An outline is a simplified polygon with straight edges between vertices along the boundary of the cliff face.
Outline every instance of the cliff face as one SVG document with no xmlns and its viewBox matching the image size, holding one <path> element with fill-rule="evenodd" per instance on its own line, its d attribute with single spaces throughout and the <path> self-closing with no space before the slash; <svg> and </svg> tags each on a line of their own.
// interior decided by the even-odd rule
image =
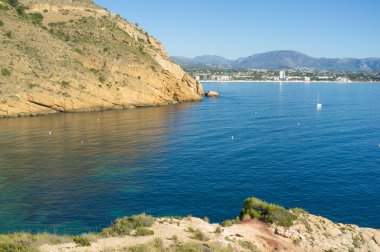
<svg viewBox="0 0 380 252">
<path fill-rule="evenodd" d="M 0 117 L 7 117 L 23 115 L 34 115 L 61 112 L 87 111 L 118 108 L 127 108 L 167 104 L 187 101 L 202 100 L 202 86 L 185 73 L 179 66 L 170 60 L 161 43 L 137 26 L 87 0 L 61 0 L 57 1 L 41 0 L 22 0 L 12 6 L 6 0 L 0 0 L 0 39 L 2 43 L 0 50 Z"/>
</svg>

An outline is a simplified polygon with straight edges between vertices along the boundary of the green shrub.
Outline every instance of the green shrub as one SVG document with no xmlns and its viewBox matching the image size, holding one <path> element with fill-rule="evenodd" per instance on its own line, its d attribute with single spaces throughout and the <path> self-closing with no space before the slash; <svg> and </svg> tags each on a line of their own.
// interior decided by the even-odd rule
<svg viewBox="0 0 380 252">
<path fill-rule="evenodd" d="M 191 233 L 195 231 L 194 228 L 190 226 L 191 227 L 188 227 L 186 231 Z"/>
<path fill-rule="evenodd" d="M 287 210 L 283 207 L 273 204 L 267 203 L 259 199 L 253 197 L 245 200 L 244 205 L 242 209 L 240 215 L 241 220 L 244 215 L 248 214 L 251 218 L 258 219 L 266 223 L 273 224 L 273 223 L 280 226 L 289 227 L 292 225 L 293 221 L 297 219 L 296 215 Z"/>
<path fill-rule="evenodd" d="M 51 22 L 53 23 L 48 23 L 48 26 L 54 27 L 61 26 L 65 26 L 66 23 L 64 22 Z"/>
<path fill-rule="evenodd" d="M 2 68 L 1 71 L 2 76 L 10 76 L 11 75 L 11 71 L 10 70 L 6 68 Z"/>
<path fill-rule="evenodd" d="M 233 222 L 230 220 L 225 220 L 222 222 L 222 226 L 225 227 L 229 227 L 233 225 Z"/>
<path fill-rule="evenodd" d="M 215 230 L 214 233 L 217 234 L 221 234 L 223 230 L 222 229 L 219 225 Z"/>
<path fill-rule="evenodd" d="M 111 226 L 102 230 L 102 234 L 106 236 L 118 236 L 129 235 L 131 231 L 140 227 L 151 227 L 153 224 L 155 220 L 153 217 L 145 214 L 139 214 L 141 215 L 137 215 L 130 217 L 125 217 L 117 219 L 115 221 Z"/>
<path fill-rule="evenodd" d="M 360 248 L 362 246 L 363 242 L 363 238 L 361 236 L 357 235 L 358 236 L 353 237 L 353 241 L 352 243 L 355 248 Z"/>
<path fill-rule="evenodd" d="M 43 18 L 44 18 L 42 14 L 40 13 L 34 13 L 30 15 L 32 23 L 36 25 L 42 25 Z"/>
<path fill-rule="evenodd" d="M 70 85 L 70 83 L 66 81 L 61 81 L 61 86 L 64 88 L 68 88 Z"/>
<path fill-rule="evenodd" d="M 99 75 L 99 81 L 102 83 L 104 83 L 106 79 L 105 76 L 101 75 L 100 77 Z"/>
<path fill-rule="evenodd" d="M 154 231 L 150 229 L 148 229 L 144 227 L 139 227 L 136 229 L 135 236 L 147 236 L 154 235 Z"/>
<path fill-rule="evenodd" d="M 77 53 L 82 55 L 83 53 L 83 51 L 81 49 L 77 48 L 75 48 L 74 51 L 77 52 Z"/>
<path fill-rule="evenodd" d="M 293 209 L 288 209 L 295 214 L 299 215 L 300 214 L 307 214 L 307 211 L 301 208 L 291 208 Z"/>
<path fill-rule="evenodd" d="M 16 11 L 20 16 L 25 16 L 25 13 L 26 7 L 22 5 L 18 5 L 20 6 L 17 6 Z"/>
<path fill-rule="evenodd" d="M 3 243 L 4 242 L 0 243 L 0 252 L 27 252 L 28 250 L 27 248 L 19 244 L 5 242 Z"/>
<path fill-rule="evenodd" d="M 204 217 L 203 220 L 208 223 L 210 222 L 209 218 L 208 217 Z"/>
<path fill-rule="evenodd" d="M 58 38 L 65 41 L 69 41 L 70 40 L 70 36 L 69 35 L 64 33 L 63 31 L 57 30 L 49 29 L 49 33 L 53 34 L 54 35 Z"/>
<path fill-rule="evenodd" d="M 203 233 L 203 232 L 199 230 L 196 230 L 192 233 L 194 234 L 193 238 L 200 241 L 206 241 L 210 239 Z"/>
<path fill-rule="evenodd" d="M 4 5 L 0 4 L 0 10 L 9 10 L 9 7 Z"/>
<path fill-rule="evenodd" d="M 32 84 L 28 84 L 28 88 L 31 89 L 32 89 L 39 86 L 40 85 L 36 84 L 30 83 Z"/>
<path fill-rule="evenodd" d="M 83 247 L 84 246 L 91 246 L 91 245 L 90 241 L 86 238 L 81 236 L 75 236 L 73 239 L 74 242 L 78 245 Z"/>
<path fill-rule="evenodd" d="M 94 68 L 91 68 L 89 69 L 92 73 L 96 74 L 100 71 Z"/>
<path fill-rule="evenodd" d="M 164 243 L 162 239 L 160 238 L 156 238 L 155 240 L 154 238 L 153 244 L 155 248 L 162 248 L 164 247 Z"/>
<path fill-rule="evenodd" d="M 5 34 L 6 37 L 11 38 L 12 38 L 12 32 L 11 31 L 7 31 Z"/>
<path fill-rule="evenodd" d="M 0 20 L 0 27 L 3 26 L 4 26 L 4 22 Z"/>
<path fill-rule="evenodd" d="M 174 234 L 171 239 L 172 239 L 173 242 L 176 243 L 178 242 L 178 236 Z"/>
<path fill-rule="evenodd" d="M 300 245 L 302 241 L 299 237 L 298 239 L 293 240 L 293 244 L 296 246 L 300 246 Z"/>
<path fill-rule="evenodd" d="M 66 81 L 61 81 L 61 86 L 64 88 L 68 88 L 70 86 L 70 82 Z"/>
<path fill-rule="evenodd" d="M 242 221 L 250 220 L 251 218 L 252 217 L 248 214 L 244 214 L 241 218 Z"/>
<path fill-rule="evenodd" d="M 254 252 L 259 251 L 259 250 L 256 245 L 255 246 L 252 242 L 248 241 L 239 241 L 239 245 L 244 248 L 249 250 L 250 251 Z"/>
</svg>

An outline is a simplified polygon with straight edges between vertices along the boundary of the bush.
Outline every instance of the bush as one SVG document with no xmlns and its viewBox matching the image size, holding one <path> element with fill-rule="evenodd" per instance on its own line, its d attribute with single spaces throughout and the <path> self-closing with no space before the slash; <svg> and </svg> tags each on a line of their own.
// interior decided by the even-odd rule
<svg viewBox="0 0 380 252">
<path fill-rule="evenodd" d="M 280 206 L 274 204 L 270 204 L 263 201 L 259 199 L 251 197 L 245 200 L 244 205 L 241 211 L 240 216 L 241 220 L 245 215 L 249 215 L 251 218 L 258 219 L 266 223 L 279 225 L 280 226 L 289 227 L 292 225 L 293 221 L 297 219 L 297 216 L 284 208 Z"/>
<path fill-rule="evenodd" d="M 215 229 L 214 233 L 217 234 L 221 234 L 223 231 L 221 227 L 219 226 Z"/>
<path fill-rule="evenodd" d="M 154 231 L 143 227 L 140 227 L 136 229 L 135 236 L 147 236 L 154 235 Z"/>
<path fill-rule="evenodd" d="M 74 242 L 78 245 L 83 247 L 84 246 L 91 246 L 91 245 L 90 241 L 86 238 L 81 236 L 75 236 L 73 239 Z"/>
<path fill-rule="evenodd" d="M 290 210 L 290 211 L 297 215 L 302 214 L 307 214 L 307 211 L 301 208 L 293 208 L 288 210 Z"/>
<path fill-rule="evenodd" d="M 83 51 L 81 49 L 77 48 L 75 48 L 74 51 L 77 52 L 77 53 L 82 55 L 83 53 Z"/>
<path fill-rule="evenodd" d="M 193 232 L 194 236 L 193 238 L 200 241 L 206 241 L 210 239 L 203 233 L 203 232 L 199 230 L 196 230 Z"/>
<path fill-rule="evenodd" d="M 94 68 L 91 68 L 89 69 L 92 73 L 96 74 L 100 71 Z"/>
<path fill-rule="evenodd" d="M 8 243 L 2 242 L 0 245 L 0 252 L 11 252 L 9 251 L 16 252 L 27 252 L 28 250 L 27 248 L 19 244 L 12 243 Z"/>
<path fill-rule="evenodd" d="M 34 13 L 30 15 L 32 23 L 36 25 L 42 25 L 43 18 L 44 18 L 42 14 L 40 13 Z"/>
<path fill-rule="evenodd" d="M 68 88 L 70 85 L 70 83 L 66 81 L 61 81 L 61 86 L 64 88 Z"/>
<path fill-rule="evenodd" d="M 21 16 L 25 16 L 25 13 L 26 7 L 22 5 L 20 5 L 16 8 L 16 12 Z"/>
<path fill-rule="evenodd" d="M 208 223 L 210 222 L 209 218 L 208 217 L 204 217 L 203 220 Z"/>
<path fill-rule="evenodd" d="M 28 84 L 28 88 L 31 89 L 32 89 L 39 86 L 40 85 L 36 84 L 30 83 L 32 84 Z"/>
<path fill-rule="evenodd" d="M 233 225 L 233 221 L 229 220 L 225 220 L 222 222 L 222 226 L 225 227 L 229 227 Z"/>
<path fill-rule="evenodd" d="M 102 229 L 102 234 L 106 236 L 116 236 L 129 235 L 131 231 L 140 227 L 151 227 L 153 224 L 155 220 L 153 217 L 145 214 L 139 214 L 141 215 L 136 215 L 131 217 L 127 217 L 116 219 L 114 223 L 110 227 Z"/>
<path fill-rule="evenodd" d="M 4 26 L 4 22 L 0 20 L 0 27 L 3 26 Z"/>
<path fill-rule="evenodd" d="M 12 32 L 11 31 L 7 31 L 5 34 L 6 37 L 11 38 L 12 38 Z"/>
<path fill-rule="evenodd" d="M 0 4 L 0 10 L 9 10 L 9 7 L 4 5 Z"/>
<path fill-rule="evenodd" d="M 2 76 L 10 76 L 11 75 L 11 71 L 10 70 L 6 68 L 2 68 L 1 71 Z"/>
<path fill-rule="evenodd" d="M 255 252 L 260 250 L 252 243 L 253 242 L 247 241 L 243 240 L 245 241 L 239 241 L 239 245 L 244 248 L 249 250 L 250 251 Z"/>
<path fill-rule="evenodd" d="M 105 76 L 102 75 L 99 77 L 99 81 L 102 83 L 104 83 L 106 79 Z"/>
</svg>

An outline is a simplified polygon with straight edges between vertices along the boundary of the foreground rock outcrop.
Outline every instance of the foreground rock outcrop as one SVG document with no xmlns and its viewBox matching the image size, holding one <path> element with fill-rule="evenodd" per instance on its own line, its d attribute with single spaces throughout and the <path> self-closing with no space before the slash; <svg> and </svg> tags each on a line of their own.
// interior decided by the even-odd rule
<svg viewBox="0 0 380 252">
<path fill-rule="evenodd" d="M 90 246 L 81 247 L 74 242 L 65 243 L 56 245 L 42 245 L 39 250 L 48 252 L 55 251 L 163 251 L 162 247 L 168 251 L 185 251 L 180 249 L 190 247 L 197 251 L 301 251 L 380 251 L 380 230 L 361 228 L 354 225 L 336 224 L 324 218 L 305 213 L 300 215 L 301 219 L 289 228 L 284 228 L 273 225 L 269 226 L 265 223 L 255 220 L 244 221 L 228 227 L 223 227 L 218 224 L 211 224 L 199 218 L 189 217 L 181 219 L 171 218 L 158 218 L 150 228 L 154 233 L 153 235 L 141 236 L 129 235 L 120 237 L 94 238 Z M 142 250 L 135 250 L 138 246 Z M 154 246 L 156 242 L 160 247 Z"/>
<path fill-rule="evenodd" d="M 144 31 L 136 24 L 132 24 L 117 15 L 111 13 L 87 0 L 24 0 L 16 1 L 0 0 L 0 40 L 2 44 L 0 51 L 0 117 L 8 117 L 24 115 L 35 115 L 62 112 L 70 112 L 129 108 L 201 100 L 203 94 L 202 85 L 194 80 L 177 65 L 170 60 L 161 43 Z"/>
<path fill-rule="evenodd" d="M 216 223 L 210 224 L 208 218 L 200 219 L 189 216 L 184 218 L 170 217 L 157 218 L 144 214 L 117 219 L 111 226 L 103 229 L 101 233 L 91 233 L 78 236 L 20 233 L 4 235 L 0 235 L 0 251 L 42 251 L 46 252 L 79 251 L 161 251 L 251 251 L 255 252 L 262 251 L 342 251 L 380 251 L 380 230 L 336 223 L 322 217 L 312 215 L 299 208 L 287 210 L 283 207 L 267 203 L 255 198 L 247 198 L 238 218 L 231 220 L 227 220 L 220 224 Z"/>
</svg>

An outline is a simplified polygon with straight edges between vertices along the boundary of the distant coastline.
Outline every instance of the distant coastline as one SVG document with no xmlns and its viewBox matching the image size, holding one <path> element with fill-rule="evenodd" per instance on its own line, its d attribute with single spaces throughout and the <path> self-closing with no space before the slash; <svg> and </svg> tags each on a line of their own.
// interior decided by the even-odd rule
<svg viewBox="0 0 380 252">
<path fill-rule="evenodd" d="M 263 82 L 268 83 L 303 83 L 307 84 L 316 83 L 326 83 L 345 84 L 359 84 L 363 83 L 368 84 L 380 84 L 380 82 L 370 81 L 360 81 L 362 82 L 355 81 L 351 82 L 331 81 L 308 81 L 310 82 L 293 80 L 291 81 L 287 81 L 267 80 L 231 80 L 227 81 L 213 80 L 205 80 L 203 81 L 199 81 L 202 83 L 227 83 L 231 82 L 235 83 L 240 82 L 245 82 L 250 83 L 248 82 L 261 83 Z"/>
</svg>

